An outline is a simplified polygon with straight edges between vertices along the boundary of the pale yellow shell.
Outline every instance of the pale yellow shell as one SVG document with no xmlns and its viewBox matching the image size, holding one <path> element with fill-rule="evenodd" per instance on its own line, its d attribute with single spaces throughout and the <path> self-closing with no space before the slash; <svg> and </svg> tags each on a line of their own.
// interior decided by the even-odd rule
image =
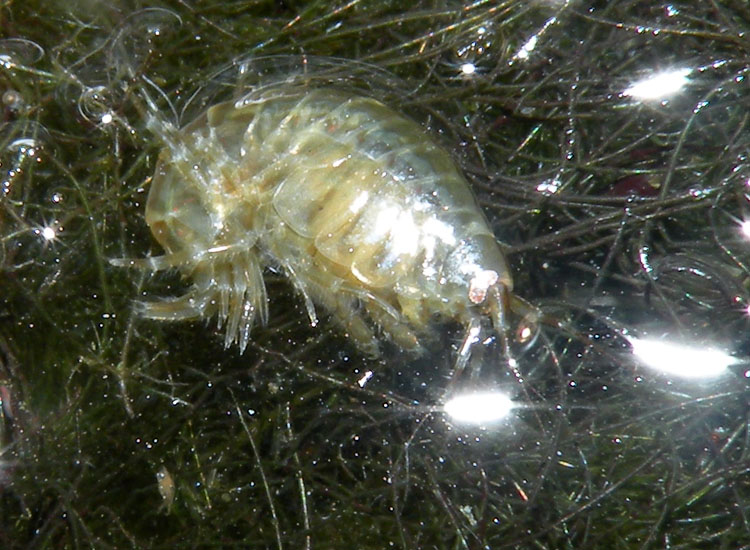
<svg viewBox="0 0 750 550">
<path fill-rule="evenodd" d="M 178 319 L 218 314 L 220 324 L 226 324 L 226 346 L 236 341 L 244 351 L 255 316 L 266 322 L 267 302 L 262 273 L 266 266 L 281 267 L 304 299 L 311 322 L 317 324 L 317 305 L 331 313 L 364 352 L 378 350 L 374 327 L 406 349 L 418 349 L 436 314 L 467 324 L 488 313 L 496 324 L 502 324 L 502 298 L 513 284 L 502 253 L 468 185 L 447 151 L 435 144 L 421 126 L 374 99 L 332 89 L 294 86 L 263 89 L 242 99 L 218 104 L 172 135 L 160 155 L 146 207 L 146 221 L 167 255 L 148 261 L 154 270 L 174 265 L 193 281 L 191 291 L 179 298 L 143 304 L 143 314 L 155 319 Z"/>
</svg>

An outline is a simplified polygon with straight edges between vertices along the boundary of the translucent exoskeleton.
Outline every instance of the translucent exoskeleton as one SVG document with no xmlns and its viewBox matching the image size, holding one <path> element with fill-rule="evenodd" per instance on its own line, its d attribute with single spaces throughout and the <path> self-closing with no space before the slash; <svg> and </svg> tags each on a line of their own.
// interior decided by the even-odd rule
<svg viewBox="0 0 750 550">
<path fill-rule="evenodd" d="M 265 266 L 281 267 L 303 299 L 312 325 L 318 324 L 318 307 L 330 313 L 362 351 L 377 354 L 379 333 L 407 350 L 418 350 L 432 334 L 435 317 L 459 321 L 468 329 L 463 354 L 483 319 L 489 319 L 496 332 L 506 331 L 505 315 L 513 285 L 506 259 L 463 175 L 448 152 L 431 139 L 422 126 L 372 98 L 329 87 L 282 86 L 259 89 L 239 99 L 214 105 L 180 130 L 173 131 L 159 157 L 146 208 L 146 222 L 166 254 L 139 262 L 155 270 L 176 266 L 193 284 L 185 296 L 141 303 L 143 315 L 152 319 L 173 320 L 216 315 L 226 331 L 225 344 L 237 343 L 243 352 L 254 321 L 267 322 L 268 310 L 263 274 Z"/>
</svg>

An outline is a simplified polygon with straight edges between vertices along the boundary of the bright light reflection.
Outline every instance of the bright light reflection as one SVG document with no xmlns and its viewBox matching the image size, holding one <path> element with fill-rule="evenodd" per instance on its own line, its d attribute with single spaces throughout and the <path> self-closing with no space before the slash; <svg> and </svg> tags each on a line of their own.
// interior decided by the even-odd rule
<svg viewBox="0 0 750 550">
<path fill-rule="evenodd" d="M 624 91 L 623 95 L 632 97 L 643 100 L 662 99 L 679 91 L 689 82 L 687 77 L 690 73 L 691 69 L 684 68 L 659 73 L 635 83 Z"/>
<path fill-rule="evenodd" d="M 467 62 L 461 65 L 461 72 L 465 75 L 471 75 L 475 73 L 476 71 L 476 66 L 472 63 Z"/>
<path fill-rule="evenodd" d="M 33 230 L 34 234 L 41 236 L 45 241 L 54 241 L 57 237 L 57 232 L 54 227 L 50 226 L 45 226 L 43 227 L 37 228 Z"/>
<path fill-rule="evenodd" d="M 54 240 L 56 237 L 56 233 L 54 229 L 54 228 L 47 226 L 41 230 L 41 233 L 44 239 L 48 241 Z"/>
<path fill-rule="evenodd" d="M 359 386 L 363 388 L 372 377 L 374 373 L 370 370 L 367 370 L 357 382 Z"/>
<path fill-rule="evenodd" d="M 531 53 L 536 47 L 541 36 L 545 33 L 547 29 L 557 21 L 557 17 L 553 17 L 547 20 L 540 30 L 529 38 L 521 47 L 514 57 L 514 60 L 524 60 L 528 59 Z"/>
<path fill-rule="evenodd" d="M 554 179 L 546 180 L 542 182 L 537 185 L 536 190 L 541 193 L 549 195 L 556 193 L 560 186 L 560 181 L 556 178 Z"/>
<path fill-rule="evenodd" d="M 538 35 L 534 35 L 523 44 L 519 51 L 517 53 L 515 57 L 517 59 L 524 60 L 528 58 L 531 51 L 536 47 L 538 40 Z"/>
<path fill-rule="evenodd" d="M 744 237 L 750 239 L 750 220 L 747 220 L 740 223 L 740 228 Z"/>
<path fill-rule="evenodd" d="M 361 191 L 358 195 L 350 204 L 349 209 L 352 213 L 358 213 L 366 204 L 369 198 L 369 191 Z"/>
<path fill-rule="evenodd" d="M 498 392 L 485 392 L 464 394 L 451 398 L 444 406 L 444 412 L 457 422 L 477 424 L 484 424 L 500 420 L 508 415 L 513 407 L 513 403 L 505 394 Z"/>
<path fill-rule="evenodd" d="M 737 360 L 721 350 L 686 346 L 678 343 L 655 340 L 636 339 L 631 337 L 629 340 L 632 346 L 634 355 L 647 366 L 665 373 L 681 377 L 694 379 L 715 377 L 724 373 L 728 367 L 737 362 Z"/>
</svg>

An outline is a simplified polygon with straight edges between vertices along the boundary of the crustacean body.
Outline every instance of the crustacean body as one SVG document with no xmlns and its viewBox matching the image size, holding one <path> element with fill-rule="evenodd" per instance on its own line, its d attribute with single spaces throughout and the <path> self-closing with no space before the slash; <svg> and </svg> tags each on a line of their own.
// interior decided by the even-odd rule
<svg viewBox="0 0 750 550">
<path fill-rule="evenodd" d="M 375 99 L 327 87 L 291 87 L 265 88 L 237 100 L 216 104 L 181 129 L 175 131 L 160 155 L 147 202 L 146 221 L 166 255 L 143 261 L 153 269 L 176 267 L 193 282 L 189 291 L 180 297 L 142 303 L 142 313 L 148 318 L 170 320 L 216 315 L 226 331 L 225 345 L 236 342 L 243 351 L 256 318 L 265 323 L 268 315 L 263 273 L 265 266 L 281 267 L 304 300 L 312 324 L 318 323 L 318 305 L 331 314 L 363 352 L 378 353 L 376 330 L 405 349 L 418 350 L 436 318 L 453 319 L 468 327 L 478 327 L 479 319 L 489 318 L 497 331 L 505 330 L 504 314 L 513 284 L 506 260 L 471 190 L 448 152 L 436 144 L 419 124 L 399 114 Z"/>
</svg>

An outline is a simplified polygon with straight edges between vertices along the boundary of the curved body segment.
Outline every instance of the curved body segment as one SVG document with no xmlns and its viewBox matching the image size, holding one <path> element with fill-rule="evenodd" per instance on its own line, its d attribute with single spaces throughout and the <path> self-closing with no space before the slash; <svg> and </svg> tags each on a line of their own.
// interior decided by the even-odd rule
<svg viewBox="0 0 750 550">
<path fill-rule="evenodd" d="M 160 154 L 146 209 L 146 221 L 167 254 L 150 262 L 153 268 L 175 266 L 194 283 L 184 297 L 142 304 L 144 315 L 163 320 L 215 315 L 226 325 L 226 345 L 237 342 L 244 351 L 254 319 L 266 320 L 267 308 L 262 273 L 265 266 L 282 267 L 304 299 L 312 324 L 317 323 L 318 306 L 331 313 L 363 351 L 377 353 L 376 328 L 405 349 L 419 349 L 435 316 L 452 319 L 468 325 L 482 315 L 490 315 L 498 330 L 503 322 L 504 297 L 513 287 L 507 263 L 468 185 L 448 153 L 432 141 L 421 126 L 374 99 L 328 88 L 278 88 L 259 91 L 239 101 L 217 104 L 177 132 L 176 137 Z"/>
</svg>

